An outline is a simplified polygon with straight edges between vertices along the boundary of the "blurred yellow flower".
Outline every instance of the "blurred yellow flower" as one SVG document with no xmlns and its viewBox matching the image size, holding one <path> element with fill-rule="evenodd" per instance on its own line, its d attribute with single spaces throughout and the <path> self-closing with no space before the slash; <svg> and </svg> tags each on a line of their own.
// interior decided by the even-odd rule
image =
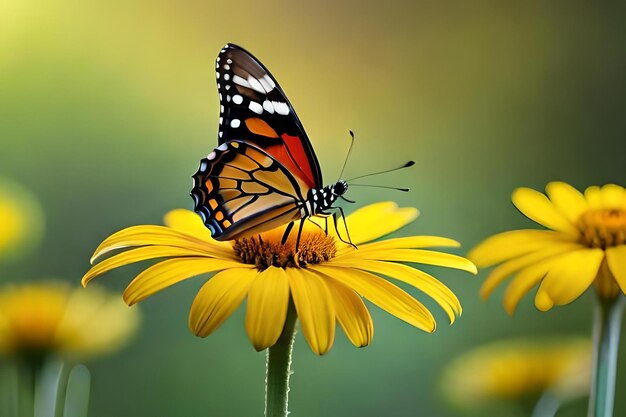
<svg viewBox="0 0 626 417">
<path fill-rule="evenodd" d="M 43 216 L 42 211 L 37 201 L 33 195 L 22 187 L 15 183 L 4 179 L 0 179 L 0 260 L 10 260 L 15 258 L 24 253 L 26 249 L 30 248 L 40 241 L 43 234 Z"/>
<path fill-rule="evenodd" d="M 567 337 L 550 340 L 513 340 L 493 342 L 470 351 L 457 358 L 447 366 L 444 372 L 441 385 L 446 396 L 456 405 L 462 408 L 480 407 L 500 401 L 511 401 L 532 399 L 537 400 L 546 390 L 561 400 L 579 397 L 588 394 L 591 377 L 592 346 L 590 339 Z"/>
<path fill-rule="evenodd" d="M 8 356 L 31 355 L 45 356 L 49 354 L 88 356 L 109 352 L 119 348 L 135 331 L 138 324 L 138 311 L 130 309 L 116 297 L 98 287 L 91 288 L 87 291 L 81 288 L 72 288 L 66 284 L 52 281 L 17 285 L 8 284 L 0 289 L 0 355 Z"/>
<path fill-rule="evenodd" d="M 197 275 L 218 272 L 202 286 L 191 308 L 189 326 L 196 335 L 204 337 L 216 330 L 239 306 L 247 297 L 246 329 L 251 342 L 258 351 L 273 346 L 282 332 L 289 304 L 293 301 L 305 337 L 314 352 L 321 355 L 330 349 L 334 341 L 336 322 L 340 324 L 350 341 L 357 347 L 369 345 L 373 335 L 373 324 L 362 297 L 413 326 L 428 332 L 435 331 L 435 319 L 427 308 L 407 293 L 378 274 L 409 284 L 430 296 L 445 310 L 451 322 L 462 312 L 458 299 L 447 287 L 429 274 L 398 262 L 430 264 L 476 272 L 475 266 L 465 258 L 445 253 L 420 249 L 427 247 L 458 247 L 458 243 L 450 239 L 431 236 L 405 237 L 367 243 L 393 232 L 416 219 L 418 212 L 413 208 L 399 208 L 392 201 L 367 206 L 354 212 L 347 219 L 353 243 L 359 245 L 358 250 L 340 242 L 331 232 L 327 236 L 319 226 L 310 221 L 306 224 L 300 244 L 300 251 L 296 253 L 293 235 L 284 245 L 279 244 L 285 227 L 230 243 L 214 241 L 196 213 L 181 209 L 172 211 L 165 216 L 166 227 L 145 225 L 127 228 L 110 236 L 96 249 L 92 261 L 116 249 L 137 247 L 108 258 L 91 268 L 82 279 L 83 286 L 97 276 L 117 267 L 149 259 L 166 258 L 140 273 L 125 290 L 124 299 L 130 306 L 173 284 Z"/>
<path fill-rule="evenodd" d="M 518 230 L 501 233 L 487 239 L 472 250 L 468 256 L 479 268 L 500 264 L 487 277 L 481 289 L 481 295 L 485 300 L 498 285 L 511 275 L 516 274 L 504 293 L 504 305 L 507 312 L 513 313 L 521 298 L 537 284 L 541 283 L 535 297 L 535 304 L 538 309 L 545 311 L 556 305 L 566 304 L 576 299 L 593 284 L 600 296 L 606 299 L 612 299 L 620 292 L 626 292 L 626 192 L 623 187 L 611 184 L 602 187 L 592 186 L 586 189 L 584 195 L 566 183 L 552 182 L 546 186 L 547 196 L 532 189 L 520 188 L 513 193 L 512 202 L 526 217 L 552 230 Z"/>
</svg>

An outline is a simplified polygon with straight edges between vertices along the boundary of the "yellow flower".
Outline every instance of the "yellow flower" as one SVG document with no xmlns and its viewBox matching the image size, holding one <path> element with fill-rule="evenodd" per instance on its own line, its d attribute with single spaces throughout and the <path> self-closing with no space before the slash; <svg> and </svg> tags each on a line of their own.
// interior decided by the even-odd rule
<svg viewBox="0 0 626 417">
<path fill-rule="evenodd" d="M 37 283 L 14 285 L 8 284 L 0 289 L 0 355 L 10 356 L 54 354 L 88 356 L 99 354 L 115 350 L 133 334 L 138 325 L 138 311 L 131 310 L 117 298 L 97 286 L 86 291 L 80 288 L 72 288 L 66 284 L 58 282 Z"/>
<path fill-rule="evenodd" d="M 337 321 L 351 342 L 358 347 L 369 345 L 373 335 L 373 323 L 361 296 L 408 323 L 427 332 L 435 331 L 435 320 L 427 308 L 397 286 L 382 278 L 378 274 L 403 282 L 419 289 L 440 304 L 452 322 L 461 311 L 459 300 L 446 286 L 427 273 L 400 263 L 407 262 L 443 266 L 476 272 L 475 266 L 465 258 L 449 254 L 421 249 L 434 246 L 457 247 L 457 242 L 442 237 L 422 236 L 398 238 L 369 243 L 406 225 L 417 217 L 417 210 L 412 208 L 398 208 L 395 203 L 387 202 L 366 206 L 349 215 L 347 221 L 352 239 L 358 250 L 342 243 L 330 232 L 327 236 L 317 224 L 307 221 L 300 244 L 300 251 L 296 253 L 293 233 L 285 245 L 279 244 L 285 227 L 230 243 L 214 241 L 196 213 L 180 209 L 166 214 L 166 226 L 134 226 L 111 235 L 96 249 L 92 261 L 116 249 L 136 247 L 111 257 L 92 267 L 83 278 L 83 286 L 100 274 L 130 263 L 157 258 L 167 258 L 146 269 L 129 284 L 124 293 L 124 299 L 130 306 L 173 284 L 194 276 L 217 272 L 200 290 L 191 307 L 189 326 L 196 335 L 204 337 L 216 330 L 239 306 L 247 298 L 245 325 L 248 336 L 256 350 L 262 350 L 275 344 L 283 329 L 290 300 L 293 301 L 305 337 L 314 352 L 321 355 L 327 352 L 333 343 Z M 344 230 L 341 222 L 338 230 Z"/>
<path fill-rule="evenodd" d="M 479 268 L 500 264 L 487 277 L 481 289 L 481 295 L 485 300 L 498 285 L 511 275 L 516 274 L 505 291 L 504 304 L 506 312 L 513 313 L 521 298 L 537 284 L 541 282 L 535 297 L 535 304 L 538 309 L 545 311 L 556 305 L 569 304 L 594 284 L 600 296 L 609 299 L 626 290 L 626 193 L 623 187 L 611 184 L 601 187 L 593 186 L 586 189 L 584 195 L 569 185 L 562 182 L 551 182 L 546 186 L 547 196 L 529 188 L 519 188 L 513 193 L 512 202 L 526 217 L 552 230 L 518 230 L 501 233 L 487 239 L 472 250 L 468 256 Z"/>
<path fill-rule="evenodd" d="M 43 216 L 42 211 L 35 197 L 29 192 L 15 183 L 5 180 L 0 180 L 0 260 L 11 260 L 16 258 L 24 253 L 28 249 L 40 241 L 43 233 Z"/>
<path fill-rule="evenodd" d="M 531 399 L 538 399 L 541 394 L 547 391 L 562 400 L 583 396 L 588 392 L 591 376 L 591 362 L 592 354 L 591 341 L 587 339 L 570 337 L 551 340 L 512 340 L 495 342 L 482 346 L 464 354 L 450 363 L 444 373 L 441 384 L 445 394 L 458 407 L 477 407 L 503 400 L 508 401 Z"/>
</svg>

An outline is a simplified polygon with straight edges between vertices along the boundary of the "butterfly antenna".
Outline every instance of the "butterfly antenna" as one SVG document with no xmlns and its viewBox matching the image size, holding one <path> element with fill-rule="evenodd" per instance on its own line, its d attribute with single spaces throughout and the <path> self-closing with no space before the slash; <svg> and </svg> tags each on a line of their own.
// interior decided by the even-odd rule
<svg viewBox="0 0 626 417">
<path fill-rule="evenodd" d="M 340 174 L 338 180 L 342 178 L 345 169 L 353 147 L 355 139 L 355 136 L 352 130 L 348 130 L 351 137 L 351 141 L 350 146 L 348 151 Z"/>
<path fill-rule="evenodd" d="M 411 160 L 399 167 L 378 172 L 363 175 L 352 178 L 346 181 L 347 182 L 371 176 L 378 175 L 395 171 L 409 167 L 414 166 L 415 162 Z"/>
<path fill-rule="evenodd" d="M 411 190 L 408 188 L 402 188 L 386 186 L 377 185 L 363 184 L 350 184 L 350 187 L 356 186 L 367 187 L 377 188 L 390 189 L 398 191 L 407 192 Z"/>
</svg>

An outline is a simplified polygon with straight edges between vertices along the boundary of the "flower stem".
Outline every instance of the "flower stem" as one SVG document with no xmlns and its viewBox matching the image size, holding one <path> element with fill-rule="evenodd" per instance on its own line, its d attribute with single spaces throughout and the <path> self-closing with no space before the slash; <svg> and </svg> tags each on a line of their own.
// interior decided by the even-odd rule
<svg viewBox="0 0 626 417">
<path fill-rule="evenodd" d="M 20 358 L 16 362 L 18 374 L 18 383 L 17 387 L 18 391 L 18 417 L 34 417 L 35 413 L 35 392 L 38 375 L 41 367 L 39 361 L 29 360 L 24 360 Z"/>
<path fill-rule="evenodd" d="M 295 325 L 297 317 L 295 307 L 290 303 L 283 330 L 276 344 L 268 349 L 266 367 L 266 388 L 265 411 L 265 417 L 286 417 L 288 414 L 288 403 L 289 381 L 291 373 L 292 351 L 295 338 Z"/>
<path fill-rule="evenodd" d="M 532 411 L 531 417 L 554 417 L 558 411 L 561 405 L 560 400 L 550 391 L 544 392 L 536 403 Z"/>
<path fill-rule="evenodd" d="M 621 322 L 626 298 L 620 295 L 613 299 L 598 298 L 596 303 L 593 336 L 593 360 L 594 366 L 588 412 L 588 417 L 613 417 L 613 412 L 617 359 Z"/>
</svg>

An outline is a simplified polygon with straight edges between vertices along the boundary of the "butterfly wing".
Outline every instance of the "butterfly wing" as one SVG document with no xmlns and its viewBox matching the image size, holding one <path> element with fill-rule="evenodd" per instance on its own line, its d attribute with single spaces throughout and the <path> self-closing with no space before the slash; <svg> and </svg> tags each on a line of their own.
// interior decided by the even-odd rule
<svg viewBox="0 0 626 417">
<path fill-rule="evenodd" d="M 283 165 L 295 176 L 306 183 L 309 188 L 321 188 L 323 184 L 319 164 L 311 144 L 297 115 L 280 86 L 264 65 L 251 54 L 242 48 L 233 44 L 227 44 L 221 51 L 216 60 L 216 73 L 220 104 L 220 124 L 218 138 L 220 144 L 233 140 L 240 140 L 262 149 Z"/>
<path fill-rule="evenodd" d="M 192 191 L 197 213 L 201 215 L 206 226 L 211 230 L 213 238 L 220 240 L 232 240 L 269 230 L 302 217 L 302 212 L 299 206 L 308 190 L 308 185 L 293 175 L 280 163 L 262 149 L 243 141 L 234 140 L 222 144 L 201 161 L 200 168 L 194 176 L 194 187 Z"/>
</svg>

